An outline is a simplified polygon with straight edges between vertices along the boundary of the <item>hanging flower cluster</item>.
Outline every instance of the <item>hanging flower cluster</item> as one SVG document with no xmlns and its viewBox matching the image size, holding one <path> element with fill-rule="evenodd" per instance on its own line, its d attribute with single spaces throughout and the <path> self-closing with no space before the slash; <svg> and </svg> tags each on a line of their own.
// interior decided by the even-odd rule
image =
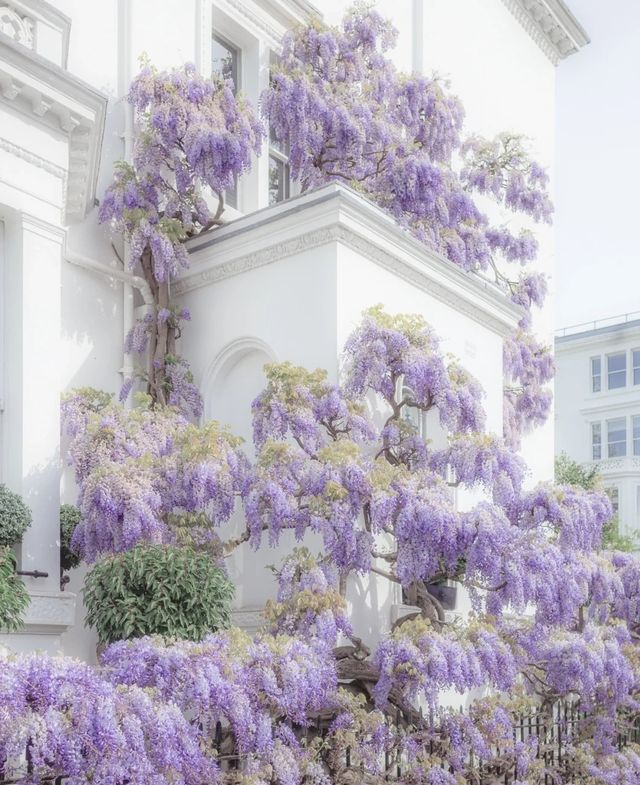
<svg viewBox="0 0 640 785">
<path fill-rule="evenodd" d="M 198 74 L 193 65 L 161 72 L 146 65 L 130 86 L 128 101 L 133 107 L 138 130 L 132 161 L 116 165 L 114 181 L 105 194 L 100 206 L 99 219 L 110 224 L 111 231 L 129 241 L 129 268 L 141 271 L 153 295 L 154 305 L 126 336 L 124 349 L 131 354 L 151 354 L 147 366 L 136 373 L 147 383 L 147 391 L 156 402 L 175 406 L 196 417 L 202 413 L 202 402 L 186 363 L 176 352 L 176 342 L 181 335 L 180 323 L 189 319 L 189 313 L 171 304 L 170 284 L 188 264 L 188 253 L 184 243 L 188 237 L 221 224 L 224 207 L 224 191 L 234 185 L 235 179 L 250 168 L 253 155 L 259 153 L 264 133 L 262 126 L 248 102 L 234 92 L 233 85 L 217 77 L 205 78 Z M 129 396 L 134 381 L 133 377 L 125 381 L 122 398 Z M 210 194 L 217 198 L 217 207 L 212 207 Z"/>
<path fill-rule="evenodd" d="M 81 401 L 86 397 L 91 404 L 94 395 L 82 392 L 71 395 L 63 405 L 63 425 L 72 436 L 68 453 L 80 489 L 79 504 L 81 519 L 73 534 L 72 547 L 91 563 L 101 556 L 129 550 L 139 543 L 174 543 L 188 522 L 190 537 L 201 546 L 205 541 L 220 540 L 214 530 L 231 517 L 235 503 L 247 480 L 248 463 L 240 448 L 240 441 L 214 421 L 200 428 L 192 425 L 173 409 L 138 408 L 130 410 L 111 402 L 98 411 L 85 414 L 83 431 L 78 430 L 78 411 L 88 411 Z"/>
<path fill-rule="evenodd" d="M 440 78 L 398 73 L 387 51 L 395 45 L 396 33 L 391 24 L 366 4 L 358 4 L 346 14 L 340 27 L 330 27 L 316 20 L 285 35 L 281 57 L 260 103 L 276 139 L 288 145 L 292 178 L 299 180 L 304 191 L 330 181 L 345 182 L 385 209 L 420 241 L 466 271 L 491 272 L 510 298 L 524 309 L 518 331 L 508 343 L 505 355 L 506 398 L 505 435 L 517 447 L 521 433 L 548 418 L 549 393 L 544 385 L 551 377 L 552 360 L 549 349 L 535 343 L 531 330 L 531 308 L 542 304 L 547 287 L 544 276 L 528 268 L 513 277 L 502 268 L 534 262 L 539 246 L 529 227 L 515 231 L 507 224 L 512 215 L 525 216 L 525 223 L 550 222 L 553 210 L 547 191 L 548 175 L 527 153 L 521 136 L 500 133 L 493 141 L 477 137 L 463 138 L 463 107 Z M 488 201 L 496 202 L 505 224 L 492 223 L 485 208 Z M 422 368 L 422 373 L 442 374 L 442 368 Z"/>
</svg>

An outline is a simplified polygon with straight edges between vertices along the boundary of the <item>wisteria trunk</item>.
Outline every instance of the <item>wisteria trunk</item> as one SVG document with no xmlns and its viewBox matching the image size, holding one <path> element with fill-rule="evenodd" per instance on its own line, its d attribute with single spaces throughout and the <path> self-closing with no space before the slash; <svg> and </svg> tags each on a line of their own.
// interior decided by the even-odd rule
<svg viewBox="0 0 640 785">
<path fill-rule="evenodd" d="M 141 262 L 144 277 L 150 288 L 153 296 L 156 312 L 152 325 L 149 344 L 149 362 L 147 391 L 155 404 L 164 405 L 168 404 L 168 388 L 166 368 L 167 358 L 175 354 L 176 334 L 176 329 L 171 320 L 158 318 L 158 315 L 169 310 L 170 306 L 170 290 L 168 281 L 157 282 L 153 272 L 153 263 L 151 250 L 147 248 L 142 255 Z"/>
</svg>

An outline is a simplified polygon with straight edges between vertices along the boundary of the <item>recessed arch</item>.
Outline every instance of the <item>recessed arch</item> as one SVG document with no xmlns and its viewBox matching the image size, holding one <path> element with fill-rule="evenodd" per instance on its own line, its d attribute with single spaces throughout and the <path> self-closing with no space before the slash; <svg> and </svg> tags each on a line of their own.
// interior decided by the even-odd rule
<svg viewBox="0 0 640 785">
<path fill-rule="evenodd" d="M 265 381 L 263 368 L 266 363 L 277 361 L 277 354 L 265 341 L 253 336 L 244 336 L 235 339 L 224 346 L 218 353 L 209 366 L 203 378 L 204 414 L 206 420 L 215 419 L 230 426 L 234 433 L 244 438 L 246 443 L 251 444 L 251 403 L 263 387 Z"/>
</svg>

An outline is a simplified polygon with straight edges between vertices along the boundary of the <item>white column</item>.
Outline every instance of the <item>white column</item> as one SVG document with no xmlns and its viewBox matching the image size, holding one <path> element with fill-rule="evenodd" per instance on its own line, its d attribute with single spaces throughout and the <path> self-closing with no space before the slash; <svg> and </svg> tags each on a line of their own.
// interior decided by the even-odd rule
<svg viewBox="0 0 640 785">
<path fill-rule="evenodd" d="M 64 231 L 28 215 L 17 213 L 8 229 L 5 265 L 5 431 L 3 463 L 7 485 L 22 495 L 33 514 L 33 522 L 24 537 L 21 549 L 21 570 L 48 572 L 48 578 L 24 578 L 30 592 L 57 592 L 59 588 L 60 415 L 60 390 L 61 268 Z"/>
</svg>

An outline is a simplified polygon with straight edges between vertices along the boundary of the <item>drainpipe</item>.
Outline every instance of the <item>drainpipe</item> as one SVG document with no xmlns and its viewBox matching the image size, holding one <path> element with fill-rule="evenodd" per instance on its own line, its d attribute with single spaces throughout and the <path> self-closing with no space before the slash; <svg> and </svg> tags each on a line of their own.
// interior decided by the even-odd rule
<svg viewBox="0 0 640 785">
<path fill-rule="evenodd" d="M 132 10 L 132 4 L 126 0 L 119 0 L 118 6 L 119 26 L 118 33 L 119 55 L 119 91 L 123 105 L 124 119 L 124 131 L 122 136 L 124 145 L 123 160 L 130 164 L 133 156 L 134 132 L 133 106 L 127 101 L 126 95 L 131 77 L 132 24 L 131 20 Z M 123 279 L 123 336 L 126 337 L 134 324 L 134 299 L 133 284 Z M 124 380 L 132 376 L 134 368 L 132 357 L 124 352 L 122 371 Z M 125 239 L 123 253 L 125 271 L 129 269 L 130 252 L 129 244 Z M 126 399 L 125 406 L 130 406 L 130 398 Z M 145 302 L 148 308 L 150 304 L 145 298 Z"/>
<path fill-rule="evenodd" d="M 91 271 L 122 282 L 130 289 L 134 288 L 140 291 L 141 295 L 148 310 L 152 311 L 154 307 L 154 299 L 150 288 L 146 280 L 142 277 L 129 272 L 120 268 L 109 267 L 93 258 L 71 251 L 65 245 L 64 257 L 67 262 Z"/>
</svg>

